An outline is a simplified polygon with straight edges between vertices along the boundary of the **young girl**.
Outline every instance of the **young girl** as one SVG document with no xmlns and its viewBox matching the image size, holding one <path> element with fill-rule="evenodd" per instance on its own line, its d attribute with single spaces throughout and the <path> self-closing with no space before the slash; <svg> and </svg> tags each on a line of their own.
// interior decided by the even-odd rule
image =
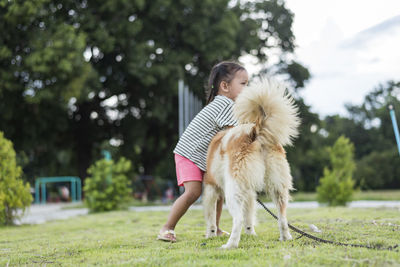
<svg viewBox="0 0 400 267">
<path fill-rule="evenodd" d="M 206 106 L 196 115 L 182 135 L 174 151 L 178 186 L 184 186 L 185 190 L 183 194 L 175 201 L 172 207 L 166 223 L 161 229 L 157 239 L 172 242 L 176 242 L 176 236 L 174 230 L 177 223 L 187 210 L 201 195 L 203 175 L 206 169 L 206 159 L 208 146 L 216 133 L 222 130 L 227 126 L 235 126 L 236 122 L 233 117 L 232 112 L 233 104 L 237 96 L 248 83 L 248 74 L 244 67 L 234 62 L 221 62 L 213 67 L 209 78 L 207 99 Z M 229 234 L 219 229 L 219 221 L 222 210 L 223 199 L 220 199 L 217 204 L 217 216 L 216 220 L 217 230 L 217 235 Z"/>
</svg>

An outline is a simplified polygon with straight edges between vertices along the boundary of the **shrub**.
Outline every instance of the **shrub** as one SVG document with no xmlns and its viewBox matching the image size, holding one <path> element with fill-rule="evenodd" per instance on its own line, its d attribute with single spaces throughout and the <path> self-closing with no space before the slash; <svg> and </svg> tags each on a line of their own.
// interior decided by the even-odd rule
<svg viewBox="0 0 400 267">
<path fill-rule="evenodd" d="M 16 154 L 13 148 L 12 142 L 4 138 L 4 134 L 0 131 L 0 224 L 6 225 L 13 224 L 14 220 L 18 218 L 17 211 L 19 209 L 23 210 L 20 216 L 25 212 L 26 207 L 30 206 L 33 199 L 30 193 L 30 187 L 29 183 L 24 184 L 21 178 L 22 170 L 16 163 Z"/>
<path fill-rule="evenodd" d="M 130 182 L 127 177 L 126 173 L 131 169 L 131 162 L 123 157 L 116 163 L 112 160 L 107 160 L 105 159 L 99 160 L 93 165 L 89 167 L 88 172 L 91 176 L 86 178 L 84 187 L 85 197 L 85 202 L 92 212 L 108 211 L 120 208 L 121 204 L 128 200 L 131 193 Z"/>
<path fill-rule="evenodd" d="M 353 193 L 354 182 L 352 177 L 355 167 L 353 156 L 354 147 L 347 137 L 340 136 L 332 147 L 328 149 L 330 156 L 331 169 L 325 167 L 323 176 L 320 180 L 320 184 L 317 188 L 317 198 L 319 202 L 326 203 L 331 206 L 344 205 L 349 201 L 350 201 Z"/>
<path fill-rule="evenodd" d="M 361 158 L 357 163 L 357 168 L 354 174 L 354 177 L 357 184 L 361 189 L 365 189 L 369 190 L 373 189 L 400 188 L 400 182 L 398 178 L 400 177 L 400 161 L 399 154 L 396 147 L 381 151 L 374 151 L 367 155 Z"/>
</svg>

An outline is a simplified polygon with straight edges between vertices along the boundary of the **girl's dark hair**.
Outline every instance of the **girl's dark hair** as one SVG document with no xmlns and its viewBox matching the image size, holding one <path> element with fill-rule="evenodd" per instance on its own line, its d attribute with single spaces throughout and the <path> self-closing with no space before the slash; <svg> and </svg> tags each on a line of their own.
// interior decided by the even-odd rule
<svg viewBox="0 0 400 267">
<path fill-rule="evenodd" d="M 206 105 L 213 101 L 215 97 L 218 93 L 220 83 L 223 81 L 227 82 L 231 82 L 237 72 L 241 70 L 246 70 L 243 66 L 238 63 L 230 61 L 223 61 L 213 66 L 210 74 L 207 88 L 206 93 Z"/>
</svg>

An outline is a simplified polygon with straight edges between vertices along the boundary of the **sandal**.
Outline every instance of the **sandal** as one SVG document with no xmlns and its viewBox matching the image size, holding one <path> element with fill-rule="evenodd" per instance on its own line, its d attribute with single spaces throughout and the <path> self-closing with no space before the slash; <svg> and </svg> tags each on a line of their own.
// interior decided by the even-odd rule
<svg viewBox="0 0 400 267">
<path fill-rule="evenodd" d="M 169 242 L 173 243 L 176 242 L 176 236 L 174 230 L 168 230 L 164 231 L 161 235 L 160 233 L 157 237 L 157 240 L 160 240 Z"/>
<path fill-rule="evenodd" d="M 216 235 L 219 236 L 229 236 L 230 234 L 230 233 L 221 229 L 220 230 L 221 232 Z"/>
</svg>

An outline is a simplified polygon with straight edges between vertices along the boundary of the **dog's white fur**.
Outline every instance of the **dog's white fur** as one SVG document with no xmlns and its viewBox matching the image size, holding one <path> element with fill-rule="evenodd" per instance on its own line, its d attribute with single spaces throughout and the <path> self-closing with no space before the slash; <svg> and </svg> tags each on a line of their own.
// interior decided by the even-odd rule
<svg viewBox="0 0 400 267">
<path fill-rule="evenodd" d="M 221 248 L 234 248 L 238 246 L 243 223 L 245 227 L 245 233 L 255 235 L 254 227 L 256 214 L 256 193 L 265 189 L 277 206 L 278 214 L 278 224 L 280 232 L 280 240 L 288 240 L 292 239 L 288 229 L 286 214 L 286 208 L 289 198 L 289 190 L 293 189 L 290 171 L 283 146 L 292 144 L 292 140 L 298 135 L 297 129 L 300 123 L 298 116 L 298 110 L 292 98 L 287 94 L 284 86 L 273 79 L 265 79 L 246 88 L 237 97 L 234 107 L 234 115 L 238 122 L 238 126 L 219 132 L 213 139 L 209 147 L 207 159 L 207 170 L 204 181 L 203 201 L 205 218 L 207 227 L 206 234 L 207 239 L 217 235 L 216 218 L 216 203 L 221 196 L 225 195 L 226 204 L 233 219 L 233 225 L 229 241 Z"/>
</svg>

